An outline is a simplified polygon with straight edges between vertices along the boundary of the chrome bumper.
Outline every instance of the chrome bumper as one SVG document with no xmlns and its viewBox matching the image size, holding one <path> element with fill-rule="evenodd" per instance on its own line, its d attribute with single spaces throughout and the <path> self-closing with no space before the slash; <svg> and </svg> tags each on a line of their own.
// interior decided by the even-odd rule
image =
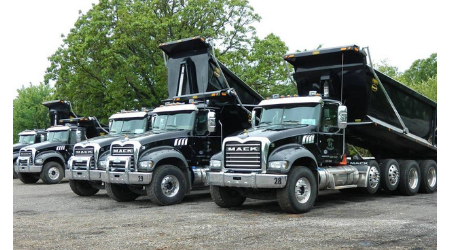
<svg viewBox="0 0 450 250">
<path fill-rule="evenodd" d="M 42 170 L 43 166 L 42 165 L 36 166 L 38 165 L 33 165 L 29 163 L 30 158 L 29 157 L 25 157 L 23 158 L 19 157 L 18 160 L 18 161 L 22 160 L 26 160 L 27 161 L 26 165 L 19 165 L 15 164 L 14 168 L 17 173 L 40 173 Z"/>
<path fill-rule="evenodd" d="M 70 168 L 65 170 L 65 177 L 69 179 L 76 180 L 98 181 L 100 181 L 105 182 L 107 179 L 107 175 L 105 170 L 93 170 L 89 169 L 89 165 L 87 164 L 91 161 L 90 160 L 91 157 L 77 157 L 75 158 L 71 157 L 68 162 L 68 167 Z M 85 170 L 75 169 L 73 163 L 78 160 L 79 161 L 85 161 L 87 162 Z"/>
<path fill-rule="evenodd" d="M 251 173 L 247 174 L 239 173 L 210 172 L 209 172 L 208 171 L 207 178 L 208 184 L 214 186 L 240 187 L 251 188 L 282 188 L 286 185 L 287 179 L 287 175 L 265 174 Z"/>
<path fill-rule="evenodd" d="M 135 172 L 108 172 L 107 174 L 107 178 L 106 182 L 110 183 L 119 184 L 126 184 L 145 185 L 150 184 L 152 177 L 153 173 Z"/>
</svg>

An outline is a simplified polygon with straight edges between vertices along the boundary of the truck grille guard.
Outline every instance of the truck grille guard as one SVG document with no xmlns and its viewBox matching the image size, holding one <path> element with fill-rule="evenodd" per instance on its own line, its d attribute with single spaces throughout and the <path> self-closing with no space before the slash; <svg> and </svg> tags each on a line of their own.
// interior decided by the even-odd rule
<svg viewBox="0 0 450 250">
<path fill-rule="evenodd" d="M 110 149 L 111 154 L 108 158 L 107 163 L 107 172 L 133 172 L 137 171 L 137 161 L 139 154 L 141 146 L 139 142 L 134 141 L 130 142 L 129 140 L 125 142 L 113 142 L 111 146 L 111 151 Z"/>
<path fill-rule="evenodd" d="M 98 169 L 98 160 L 100 148 L 100 145 L 97 143 L 89 143 L 85 144 L 79 143 L 74 146 L 74 155 L 71 159 L 70 169 L 75 170 L 94 170 Z"/>
<path fill-rule="evenodd" d="M 20 166 L 29 166 L 33 164 L 34 162 L 36 151 L 36 149 L 35 148 L 27 149 L 25 148 L 20 150 L 18 159 L 17 160 L 17 164 Z"/>
</svg>

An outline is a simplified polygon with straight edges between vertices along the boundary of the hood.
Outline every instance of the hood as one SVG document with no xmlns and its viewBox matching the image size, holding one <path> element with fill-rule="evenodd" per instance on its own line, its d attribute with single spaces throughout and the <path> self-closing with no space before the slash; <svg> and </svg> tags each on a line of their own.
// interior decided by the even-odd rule
<svg viewBox="0 0 450 250">
<path fill-rule="evenodd" d="M 172 131 L 165 131 L 161 133 L 156 133 L 152 131 L 149 131 L 134 137 L 129 137 L 129 141 L 137 141 L 142 145 L 144 145 L 152 142 L 164 140 L 174 138 L 187 137 L 190 131 L 186 130 L 178 131 L 180 130 L 176 130 Z"/>
<path fill-rule="evenodd" d="M 299 126 L 299 125 L 294 126 L 286 125 L 274 125 L 276 126 L 259 127 L 253 128 L 246 131 L 242 131 L 235 136 L 241 139 L 245 139 L 251 137 L 263 137 L 267 138 L 272 142 L 285 138 L 306 134 L 309 134 L 316 131 L 317 126 L 309 125 L 303 125 Z"/>
<path fill-rule="evenodd" d="M 34 148 L 38 151 L 43 149 L 52 148 L 59 146 L 62 146 L 67 144 L 67 142 L 56 142 L 46 141 L 44 142 L 38 143 L 26 146 L 26 148 Z"/>
<path fill-rule="evenodd" d="M 26 146 L 33 145 L 31 144 L 16 143 L 14 144 L 13 145 L 13 151 L 15 151 L 19 150 L 24 147 Z"/>
</svg>

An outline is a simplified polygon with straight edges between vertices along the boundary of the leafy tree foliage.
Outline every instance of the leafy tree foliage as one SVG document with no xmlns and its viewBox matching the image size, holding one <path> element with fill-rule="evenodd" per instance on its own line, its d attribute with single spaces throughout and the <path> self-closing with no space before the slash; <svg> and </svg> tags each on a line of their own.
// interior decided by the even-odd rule
<svg viewBox="0 0 450 250">
<path fill-rule="evenodd" d="M 261 19 L 253 10 L 246 0 L 154 0 L 116 1 L 100 0 L 100 2 L 84 15 L 81 15 L 59 49 L 49 58 L 51 65 L 47 70 L 45 82 L 55 82 L 56 94 L 60 99 L 70 100 L 76 112 L 98 117 L 105 121 L 108 116 L 118 110 L 155 106 L 160 104 L 160 100 L 167 98 L 166 71 L 161 51 L 158 47 L 161 43 L 199 35 L 215 38 L 222 53 L 232 52 L 246 49 L 255 30 L 250 24 Z"/>
<path fill-rule="evenodd" d="M 13 142 L 17 142 L 19 137 L 18 138 L 18 134 L 24 130 L 29 129 L 43 129 L 47 128 L 50 124 L 48 108 L 43 105 L 42 106 L 42 102 L 52 100 L 52 89 L 48 85 L 40 83 L 42 84 L 35 86 L 31 85 L 26 88 L 22 86 L 22 88 L 17 90 L 18 94 L 17 98 L 13 100 Z"/>
</svg>

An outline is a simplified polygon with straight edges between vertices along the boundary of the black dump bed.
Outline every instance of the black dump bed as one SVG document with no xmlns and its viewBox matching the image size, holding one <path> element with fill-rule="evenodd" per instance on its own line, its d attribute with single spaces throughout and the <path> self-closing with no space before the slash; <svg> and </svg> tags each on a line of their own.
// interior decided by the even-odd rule
<svg viewBox="0 0 450 250">
<path fill-rule="evenodd" d="M 221 121 L 224 135 L 250 127 L 248 116 L 253 108 L 263 100 L 261 96 L 215 58 L 211 46 L 203 37 L 199 36 L 161 44 L 160 47 L 168 57 L 166 64 L 168 72 L 168 90 L 170 100 L 178 102 L 187 102 L 191 101 L 208 103 L 208 107 L 216 107 L 220 112 L 219 116 Z"/>
<path fill-rule="evenodd" d="M 78 115 L 71 111 L 70 102 L 61 100 L 55 100 L 41 103 L 45 106 L 48 107 L 49 111 L 50 122 L 51 126 L 60 125 L 70 124 L 86 128 L 86 134 L 88 138 L 90 138 L 105 134 L 108 130 L 108 127 L 99 123 L 96 118 L 90 117 L 89 118 L 83 117 L 79 117 Z"/>
<path fill-rule="evenodd" d="M 382 158 L 428 159 L 437 157 L 437 103 L 378 71 L 372 69 L 367 62 L 367 54 L 355 45 L 289 54 L 285 55 L 285 60 L 293 65 L 295 70 L 294 76 L 297 86 L 299 95 L 308 95 L 310 91 L 317 91 L 317 93 L 324 94 L 324 86 L 329 85 L 329 98 L 342 101 L 348 108 L 347 142 L 370 150 L 374 156 Z"/>
</svg>

